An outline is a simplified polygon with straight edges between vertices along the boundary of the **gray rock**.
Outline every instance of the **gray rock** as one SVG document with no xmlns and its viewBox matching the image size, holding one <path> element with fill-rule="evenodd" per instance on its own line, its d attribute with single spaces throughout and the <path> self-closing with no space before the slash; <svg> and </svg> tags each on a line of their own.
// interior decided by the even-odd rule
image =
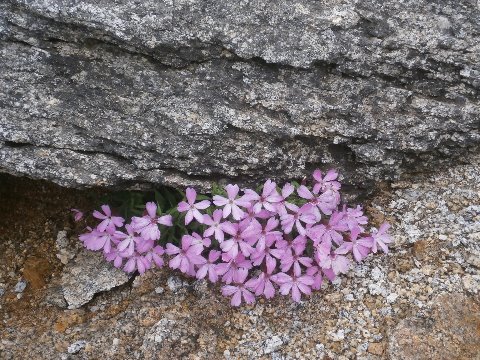
<svg viewBox="0 0 480 360">
<path fill-rule="evenodd" d="M 22 280 L 18 281 L 14 288 L 14 291 L 17 293 L 22 293 L 25 289 L 27 285 L 27 282 L 25 280 Z"/>
<path fill-rule="evenodd" d="M 56 247 L 59 251 L 60 250 L 67 247 L 69 244 L 69 243 L 67 235 L 68 234 L 66 230 L 62 230 L 57 233 L 56 242 Z"/>
<path fill-rule="evenodd" d="M 46 292 L 44 302 L 50 305 L 56 306 L 60 308 L 67 308 L 68 306 L 63 294 L 63 287 L 60 285 L 55 284 L 51 284 L 48 288 Z"/>
<path fill-rule="evenodd" d="M 465 288 L 465 289 L 474 294 L 477 294 L 480 290 L 480 274 L 478 275 L 472 275 L 468 274 L 463 277 L 462 282 Z"/>
<path fill-rule="evenodd" d="M 194 292 L 199 296 L 206 295 L 204 294 L 208 293 L 208 283 L 206 279 L 203 279 L 194 281 L 192 287 Z"/>
<path fill-rule="evenodd" d="M 181 337 L 174 332 L 178 326 L 177 322 L 174 320 L 163 318 L 153 327 L 146 337 L 145 342 L 153 342 L 161 344 L 165 339 L 170 339 L 177 340 Z"/>
<path fill-rule="evenodd" d="M 84 349 L 87 343 L 86 341 L 82 340 L 78 341 L 77 341 L 69 346 L 67 350 L 69 354 L 75 354 L 79 353 L 82 349 Z"/>
<path fill-rule="evenodd" d="M 192 320 L 195 321 L 189 317 L 178 313 L 168 313 L 153 326 L 147 330 L 142 343 L 139 349 L 141 355 L 137 358 L 148 360 L 162 358 L 162 354 L 168 354 L 173 358 L 184 358 L 186 354 L 190 354 L 194 351 L 197 342 L 196 340 L 200 335 L 196 327 L 191 325 Z M 198 358 L 208 358 L 204 356 L 198 356 Z"/>
<path fill-rule="evenodd" d="M 70 260 L 74 258 L 80 246 L 78 241 L 75 241 L 73 244 L 69 241 L 66 230 L 62 230 L 58 232 L 56 240 L 56 246 L 57 252 L 56 256 L 63 265 L 67 264 Z"/>
<path fill-rule="evenodd" d="M 159 294 L 163 294 L 164 292 L 164 288 L 162 287 L 156 287 L 155 289 L 155 293 Z"/>
<path fill-rule="evenodd" d="M 348 183 L 369 190 L 374 181 L 397 178 L 402 174 L 435 169 L 441 164 L 453 164 L 457 159 L 468 160 L 470 153 L 478 152 L 479 132 L 480 44 L 478 40 L 480 12 L 476 2 L 467 0 L 420 1 L 375 0 L 367 3 L 348 0 L 338 2 L 297 0 L 290 2 L 260 1 L 251 2 L 200 0 L 183 1 L 9 0 L 0 3 L 0 105 L 0 167 L 5 172 L 50 180 L 69 187 L 158 183 L 177 185 L 192 184 L 207 186 L 213 180 L 234 180 L 247 185 L 267 177 L 290 179 L 308 174 L 313 167 L 338 167 Z"/>
<path fill-rule="evenodd" d="M 89 302 L 96 293 L 106 291 L 126 283 L 130 277 L 124 272 L 114 267 L 104 259 L 100 253 L 85 251 L 78 254 L 74 261 L 68 263 L 62 273 L 61 284 L 64 298 L 68 304 L 68 309 L 76 309 Z"/>
<path fill-rule="evenodd" d="M 428 319 L 412 317 L 401 320 L 390 336 L 388 348 L 390 359 L 410 359 L 453 358 L 478 359 L 478 325 L 480 324 L 479 307 L 478 303 L 460 294 L 440 295 L 433 300 L 434 310 Z"/>
<path fill-rule="evenodd" d="M 189 285 L 188 282 L 182 280 L 180 277 L 176 276 L 170 276 L 167 280 L 167 287 L 168 287 L 170 291 L 175 292 L 173 293 L 177 292 L 183 288 L 187 287 Z"/>
<path fill-rule="evenodd" d="M 276 335 L 275 335 L 265 341 L 265 345 L 263 351 L 264 354 L 269 354 L 279 349 L 284 343 L 281 337 Z"/>
</svg>

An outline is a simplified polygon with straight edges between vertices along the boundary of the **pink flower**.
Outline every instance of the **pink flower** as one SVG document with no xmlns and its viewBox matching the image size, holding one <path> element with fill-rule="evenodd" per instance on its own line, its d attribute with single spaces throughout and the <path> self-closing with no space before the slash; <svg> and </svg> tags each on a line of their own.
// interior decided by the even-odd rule
<svg viewBox="0 0 480 360">
<path fill-rule="evenodd" d="M 209 280 L 213 283 L 217 282 L 218 280 L 218 275 L 216 265 L 215 263 L 219 258 L 222 252 L 214 250 L 211 250 L 209 253 L 207 262 L 203 264 L 200 265 L 196 273 L 196 278 L 198 279 L 202 279 L 206 277 L 207 273 L 208 273 Z"/>
<path fill-rule="evenodd" d="M 155 245 L 155 241 L 153 240 L 148 239 L 148 240 L 141 237 L 136 237 L 138 238 L 135 238 L 136 247 L 136 251 L 139 253 L 143 254 L 151 250 Z"/>
<path fill-rule="evenodd" d="M 74 213 L 74 221 L 77 222 L 78 222 L 83 218 L 84 214 L 84 213 L 77 209 L 73 208 L 69 210 Z"/>
<path fill-rule="evenodd" d="M 344 205 L 342 213 L 344 214 L 343 218 L 341 219 L 341 223 L 346 225 L 350 231 L 357 227 L 358 227 L 363 231 L 362 225 L 366 225 L 368 223 L 368 219 L 363 213 L 361 206 L 357 206 L 356 208 L 348 208 Z"/>
<path fill-rule="evenodd" d="M 301 299 L 301 293 L 307 295 L 311 295 L 311 287 L 314 283 L 314 278 L 308 275 L 298 276 L 290 276 L 284 273 L 277 273 L 271 277 L 273 281 L 277 283 L 280 287 L 279 292 L 283 295 L 287 295 L 291 292 L 292 299 L 296 302 L 299 302 Z"/>
<path fill-rule="evenodd" d="M 239 306 L 242 301 L 242 296 L 245 303 L 250 304 L 255 303 L 255 297 L 252 293 L 247 287 L 244 283 L 248 275 L 248 271 L 244 269 L 240 269 L 237 273 L 235 280 L 236 286 L 230 285 L 226 285 L 222 287 L 222 294 L 227 297 L 232 295 L 231 304 L 233 306 Z"/>
<path fill-rule="evenodd" d="M 112 248 L 111 252 L 105 254 L 105 259 L 110 262 L 113 262 L 113 264 L 116 268 L 120 268 L 122 266 L 123 260 L 123 259 L 128 257 L 131 256 L 124 253 L 126 252 L 119 251 L 118 248 Z"/>
<path fill-rule="evenodd" d="M 191 274 L 195 274 L 194 269 L 194 265 L 198 265 L 206 263 L 206 259 L 201 256 L 203 249 L 203 244 L 192 244 L 194 238 L 185 234 L 182 238 L 182 244 L 180 248 L 170 243 L 167 243 L 166 248 L 166 253 L 169 255 L 177 255 L 169 261 L 169 266 L 173 269 L 179 269 L 183 273 Z"/>
<path fill-rule="evenodd" d="M 255 213 L 259 213 L 262 208 L 271 212 L 275 213 L 277 209 L 276 209 L 278 202 L 282 201 L 282 197 L 277 193 L 276 187 L 276 183 L 271 181 L 272 180 L 267 180 L 264 185 L 263 190 L 261 195 L 250 189 L 245 190 L 245 194 L 243 198 L 246 200 L 254 202 L 253 209 Z"/>
<path fill-rule="evenodd" d="M 388 248 L 387 244 L 391 243 L 393 241 L 391 237 L 387 232 L 390 227 L 391 226 L 387 223 L 383 223 L 380 227 L 378 231 L 375 228 L 373 232 L 372 232 L 371 236 L 373 239 L 372 250 L 375 254 L 377 251 L 377 245 L 385 252 L 383 253 L 388 253 Z"/>
<path fill-rule="evenodd" d="M 222 256 L 222 262 L 217 264 L 216 269 L 218 275 L 222 275 L 222 281 L 226 283 L 226 284 L 230 284 L 234 280 L 237 275 L 237 272 L 241 270 L 249 270 L 252 266 L 250 260 L 248 260 L 240 253 L 234 258 L 229 257 L 229 255 L 224 253 Z"/>
<path fill-rule="evenodd" d="M 264 209 L 260 210 L 260 212 L 256 213 L 254 211 L 254 207 L 255 206 L 251 205 L 246 208 L 245 207 L 244 215 L 242 219 L 242 221 L 247 221 L 245 222 L 249 223 L 254 219 L 267 219 L 274 215 L 274 213 Z"/>
<path fill-rule="evenodd" d="M 320 192 L 324 193 L 330 190 L 337 192 L 340 190 L 341 185 L 337 180 L 338 174 L 336 170 L 329 170 L 323 178 L 322 172 L 318 169 L 314 171 L 313 176 L 317 183 L 314 186 L 313 191 L 318 194 Z"/>
<path fill-rule="evenodd" d="M 315 290 L 320 290 L 323 281 L 322 272 L 320 267 L 316 265 L 314 265 L 306 269 L 306 274 L 312 277 L 314 281 L 312 285 L 312 289 Z"/>
<path fill-rule="evenodd" d="M 256 243 L 256 249 L 261 251 L 265 248 L 265 244 L 267 239 L 271 239 L 275 240 L 281 237 L 282 235 L 280 231 L 273 230 L 278 226 L 279 222 L 277 218 L 271 217 L 267 222 L 263 228 L 258 220 L 253 219 L 248 227 L 244 233 L 245 238 L 252 240 L 252 243 Z"/>
<path fill-rule="evenodd" d="M 100 232 L 95 228 L 95 229 L 90 228 L 92 227 L 86 226 L 87 232 L 79 235 L 79 240 L 83 243 L 88 240 L 93 236 L 98 236 L 96 235 L 102 233 Z M 84 245 L 85 247 L 85 244 Z"/>
<path fill-rule="evenodd" d="M 195 190 L 191 188 L 186 188 L 186 194 L 187 202 L 183 201 L 178 204 L 178 212 L 187 212 L 185 219 L 185 225 L 189 224 L 194 218 L 200 223 L 203 223 L 204 219 L 203 215 L 201 214 L 199 210 L 204 210 L 210 206 L 210 201 L 206 200 L 201 201 L 195 204 L 196 197 L 197 195 Z"/>
<path fill-rule="evenodd" d="M 189 233 L 181 238 L 180 245 L 166 243 L 166 249 L 159 245 L 161 236 L 160 225 L 173 226 L 172 216 L 157 216 L 157 205 L 153 202 L 147 202 L 145 215 L 133 218 L 130 224 L 125 225 L 122 218 L 113 216 L 107 204 L 102 206 L 102 212 L 95 211 L 93 216 L 100 220 L 96 229 L 87 228 L 87 232 L 79 236 L 85 247 L 92 250 L 103 250 L 105 258 L 116 267 L 128 272 L 137 271 L 141 274 L 154 266 L 164 267 L 164 253 L 169 256 L 168 266 L 198 279 L 207 279 L 213 283 L 222 281 L 222 295 L 231 297 L 232 306 L 239 306 L 242 302 L 253 303 L 256 296 L 263 296 L 268 299 L 275 297 L 278 285 L 280 294 L 290 296 L 298 303 L 304 295 L 310 295 L 313 290 L 320 290 L 324 278 L 333 281 L 342 273 L 347 273 L 351 264 L 350 252 L 356 262 L 360 262 L 371 252 L 376 252 L 378 247 L 388 253 L 388 244 L 392 242 L 386 223 L 370 234 L 365 233 L 364 226 L 369 222 L 361 207 L 338 209 L 340 201 L 340 185 L 337 172 L 331 169 L 325 176 L 318 169 L 314 174 L 315 184 L 312 190 L 302 184 L 296 191 L 302 199 L 298 199 L 292 184 L 286 183 L 279 193 L 275 182 L 267 179 L 260 194 L 248 189 L 242 197 L 239 186 L 231 184 L 225 186 L 226 196 L 213 196 L 214 213 L 201 214 L 212 203 L 199 195 L 191 188 L 186 188 L 186 200 L 178 204 L 178 211 L 185 213 L 185 225 L 196 219 L 197 224 L 188 229 Z M 78 209 L 72 209 L 76 222 L 84 216 Z M 235 219 L 230 222 L 222 219 Z M 197 233 L 201 229 L 204 233 Z"/>
<path fill-rule="evenodd" d="M 167 226 L 172 226 L 172 215 L 166 215 L 159 217 L 157 215 L 157 205 L 153 202 L 147 202 L 146 206 L 147 214 L 142 217 L 133 217 L 131 224 L 134 230 L 139 232 L 144 239 L 149 240 L 158 240 L 161 235 L 158 225 L 159 224 Z"/>
<path fill-rule="evenodd" d="M 347 254 L 348 252 L 352 252 L 354 257 L 357 262 L 359 262 L 365 258 L 369 254 L 370 250 L 373 245 L 373 237 L 365 237 L 357 239 L 361 231 L 361 230 L 358 226 L 351 231 L 350 240 L 349 242 L 344 242 L 336 251 L 337 254 Z"/>
<path fill-rule="evenodd" d="M 250 206 L 250 201 L 246 200 L 242 198 L 236 198 L 238 194 L 239 190 L 238 185 L 228 184 L 225 188 L 227 194 L 227 198 L 217 195 L 213 196 L 213 203 L 217 206 L 223 206 L 223 217 L 226 218 L 231 214 L 236 221 L 241 220 L 244 215 L 244 211 L 239 207 L 246 207 Z"/>
<path fill-rule="evenodd" d="M 287 201 L 287 199 L 295 190 L 294 186 L 289 183 L 286 183 L 283 187 L 281 191 L 281 199 L 277 204 L 277 209 L 278 213 L 283 213 L 287 212 L 287 208 L 288 209 L 293 211 L 292 206 L 295 206 Z"/>
<path fill-rule="evenodd" d="M 252 241 L 246 239 L 246 235 L 247 222 L 242 222 L 240 223 L 224 223 L 223 230 L 233 237 L 228 240 L 224 240 L 220 245 L 221 251 L 228 253 L 231 258 L 235 258 L 240 250 L 244 256 L 248 257 L 254 250 L 251 244 Z"/>
<path fill-rule="evenodd" d="M 303 235 L 298 235 L 293 241 L 277 240 L 276 244 L 276 248 L 280 251 L 270 251 L 274 256 L 280 259 L 286 256 L 291 256 L 298 251 L 302 251 L 306 248 L 307 240 Z M 277 256 L 280 255 L 282 256 Z"/>
<path fill-rule="evenodd" d="M 297 276 L 301 276 L 301 264 L 307 268 L 312 266 L 313 259 L 309 257 L 302 256 L 305 248 L 305 246 L 301 247 L 296 247 L 294 250 L 294 254 L 288 254 L 287 252 L 281 260 L 281 269 L 285 274 L 293 265 L 293 273 Z"/>
<path fill-rule="evenodd" d="M 253 262 L 253 265 L 258 266 L 262 264 L 265 259 L 265 263 L 267 271 L 271 273 L 275 268 L 277 263 L 275 257 L 280 258 L 284 255 L 285 251 L 286 250 L 271 249 L 271 247 L 275 241 L 275 239 L 271 238 L 266 241 L 266 245 L 263 250 L 255 249 L 255 250 L 250 257 Z"/>
<path fill-rule="evenodd" d="M 207 248 L 210 247 L 211 243 L 211 239 L 207 237 L 205 238 L 204 238 L 195 232 L 193 232 L 191 236 L 189 235 L 183 235 L 191 237 L 192 245 L 200 244 L 203 248 Z"/>
<path fill-rule="evenodd" d="M 306 228 L 305 235 L 313 241 L 315 245 L 322 240 L 322 237 L 326 231 L 326 226 L 322 224 L 317 225 L 311 226 Z"/>
<path fill-rule="evenodd" d="M 214 234 L 216 240 L 221 244 L 224 240 L 223 222 L 221 224 L 222 216 L 222 210 L 218 209 L 213 212 L 212 218 L 209 214 L 204 214 L 204 219 L 203 223 L 206 225 L 211 226 L 205 230 L 204 235 L 205 237 L 209 237 Z"/>
<path fill-rule="evenodd" d="M 332 269 L 336 276 L 341 273 L 345 273 L 348 272 L 350 266 L 350 262 L 347 257 L 337 253 L 338 249 L 325 257 L 318 256 L 320 257 L 317 260 L 318 264 L 324 269 Z M 340 252 L 344 252 L 341 249 Z"/>
<path fill-rule="evenodd" d="M 151 263 L 146 257 L 139 254 L 138 253 L 134 253 L 128 260 L 125 265 L 123 269 L 125 272 L 130 273 L 134 272 L 136 269 L 141 274 L 145 273 L 145 271 L 151 268 Z"/>
<path fill-rule="evenodd" d="M 337 199 L 330 193 L 326 193 L 319 195 L 312 193 L 306 186 L 302 185 L 297 189 L 298 195 L 303 198 L 309 201 L 310 204 L 317 208 L 321 210 L 324 214 L 329 215 L 337 208 L 338 204 Z M 317 221 L 320 219 L 318 217 Z"/>
<path fill-rule="evenodd" d="M 325 276 L 329 280 L 332 282 L 334 281 L 337 275 L 335 273 L 331 268 L 322 268 L 322 272 Z"/>
<path fill-rule="evenodd" d="M 151 262 L 153 261 L 156 265 L 158 268 L 162 268 L 164 264 L 164 262 L 162 256 L 165 252 L 165 251 L 162 246 L 157 245 L 151 249 L 150 250 L 145 256 L 146 259 Z"/>
<path fill-rule="evenodd" d="M 316 258 L 322 260 L 329 258 L 330 255 L 332 250 L 332 242 L 330 238 L 326 238 L 315 245 L 316 253 Z"/>
<path fill-rule="evenodd" d="M 246 286 L 254 291 L 256 296 L 264 295 L 268 299 L 273 298 L 275 294 L 275 289 L 273 285 L 271 280 L 272 272 L 267 270 L 267 272 L 263 272 L 256 278 L 251 279 L 246 282 Z"/>
<path fill-rule="evenodd" d="M 344 223 L 341 222 L 344 214 L 343 212 L 334 212 L 331 216 L 329 220 L 328 225 L 323 225 L 323 224 L 312 227 L 307 230 L 307 235 L 313 240 L 315 244 L 320 241 L 324 241 L 328 239 L 333 240 L 337 245 L 341 245 L 343 242 L 343 237 L 342 232 L 348 231 L 348 226 Z"/>
<path fill-rule="evenodd" d="M 112 251 L 112 244 L 115 245 L 119 242 L 116 240 L 114 235 L 114 231 L 108 231 L 102 232 L 96 229 L 89 233 L 83 234 L 79 237 L 81 241 L 83 241 L 85 247 L 90 250 L 97 251 L 102 249 L 106 255 Z"/>
<path fill-rule="evenodd" d="M 101 207 L 104 213 L 102 213 L 96 210 L 93 212 L 93 216 L 98 219 L 102 220 L 100 224 L 97 227 L 98 230 L 102 232 L 107 230 L 111 231 L 115 231 L 116 227 L 122 227 L 125 220 L 121 217 L 112 216 L 110 207 L 107 205 L 102 205 Z"/>
<path fill-rule="evenodd" d="M 114 235 L 116 239 L 120 240 L 120 243 L 118 245 L 118 250 L 122 252 L 124 251 L 127 257 L 133 255 L 135 248 L 135 242 L 138 241 L 138 236 L 135 236 L 135 234 L 133 228 L 130 224 L 125 225 L 125 227 L 127 231 L 127 234 L 124 233 L 120 231 L 116 231 Z"/>
<path fill-rule="evenodd" d="M 292 205 L 293 214 L 288 213 L 284 213 L 280 216 L 282 228 L 287 235 L 292 231 L 294 224 L 299 234 L 305 235 L 305 229 L 302 223 L 309 224 L 313 224 L 317 221 L 315 214 L 312 213 L 313 206 L 310 204 L 305 204 L 300 209 L 297 205 Z"/>
</svg>

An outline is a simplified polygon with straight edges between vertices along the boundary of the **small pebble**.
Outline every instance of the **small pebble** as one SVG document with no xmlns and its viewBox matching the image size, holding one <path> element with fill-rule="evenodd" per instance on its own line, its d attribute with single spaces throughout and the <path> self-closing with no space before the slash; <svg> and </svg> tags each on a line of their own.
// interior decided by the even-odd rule
<svg viewBox="0 0 480 360">
<path fill-rule="evenodd" d="M 84 349 L 87 343 L 86 341 L 82 340 L 78 341 L 77 341 L 69 346 L 67 350 L 69 354 L 75 354 L 79 352 L 83 349 Z"/>
<path fill-rule="evenodd" d="M 282 339 L 278 336 L 275 335 L 265 341 L 265 345 L 263 350 L 264 354 L 269 354 L 276 350 L 283 345 L 283 343 Z"/>
<path fill-rule="evenodd" d="M 185 285 L 184 283 L 179 277 L 175 276 L 172 276 L 167 279 L 167 285 L 169 289 L 173 292 L 175 292 L 177 291 Z"/>
<path fill-rule="evenodd" d="M 386 299 L 389 304 L 390 302 L 390 304 L 395 302 L 398 297 L 399 296 L 395 293 L 390 293 L 387 297 Z"/>
<path fill-rule="evenodd" d="M 27 285 L 27 282 L 23 280 L 21 280 L 15 285 L 14 290 L 17 293 L 22 293 L 25 289 Z"/>
<path fill-rule="evenodd" d="M 343 329 L 339 329 L 337 332 L 332 334 L 332 340 L 336 342 L 341 341 L 345 338 L 345 334 Z"/>
</svg>

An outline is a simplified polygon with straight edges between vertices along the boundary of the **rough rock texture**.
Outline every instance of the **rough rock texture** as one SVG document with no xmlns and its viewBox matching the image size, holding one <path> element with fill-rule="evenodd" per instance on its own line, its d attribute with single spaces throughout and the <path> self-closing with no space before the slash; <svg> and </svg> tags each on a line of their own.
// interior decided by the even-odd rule
<svg viewBox="0 0 480 360">
<path fill-rule="evenodd" d="M 348 183 L 367 188 L 376 181 L 452 164 L 459 159 L 466 160 L 479 151 L 480 11 L 477 0 L 408 1 L 382 0 L 365 2 L 352 0 L 321 1 L 155 0 L 5 0 L 0 3 L 0 168 L 6 172 L 46 179 L 71 187 L 159 182 L 177 185 L 188 183 L 207 184 L 213 179 L 234 179 L 244 184 L 268 177 L 289 179 L 299 177 L 315 166 L 338 166 Z"/>
<path fill-rule="evenodd" d="M 95 294 L 105 291 L 124 284 L 129 280 L 129 276 L 124 272 L 112 266 L 106 262 L 101 254 L 82 251 L 70 264 L 66 266 L 62 274 L 61 281 L 61 290 L 69 309 L 76 309 L 89 302 Z"/>
<path fill-rule="evenodd" d="M 369 217 L 376 223 L 390 220 L 395 243 L 389 254 L 372 256 L 333 284 L 325 284 L 323 289 L 298 305 L 283 297 L 268 301 L 261 300 L 254 305 L 232 308 L 216 286 L 182 277 L 166 269 L 151 271 L 119 287 L 99 293 L 78 309 L 65 309 L 65 305 L 54 300 L 63 296 L 62 288 L 56 281 L 71 272 L 72 266 L 86 256 L 83 252 L 64 266 L 56 255 L 59 238 L 82 230 L 69 228 L 56 209 L 70 207 L 86 196 L 79 192 L 49 185 L 50 192 L 40 192 L 32 180 L 26 188 L 40 195 L 23 197 L 13 190 L 26 180 L 17 180 L 0 187 L 0 195 L 18 199 L 12 206 L 0 201 L 0 223 L 6 230 L 0 234 L 0 275 L 5 293 L 0 299 L 0 359 L 7 359 L 255 359 L 366 359 L 370 360 L 389 359 L 427 360 L 434 359 L 480 360 L 480 261 L 480 156 L 472 159 L 472 165 L 458 165 L 440 174 L 419 176 L 412 182 L 395 182 L 376 196 L 367 207 Z M 43 287 L 32 287 L 33 277 L 28 277 L 28 285 L 19 298 L 14 286 L 26 273 L 33 255 L 39 263 L 46 261 L 56 271 L 45 279 Z M 74 283 L 81 288 L 91 280 L 80 276 Z M 21 215 L 28 211 L 34 211 L 26 224 Z M 53 209 L 45 208 L 49 199 L 56 199 Z M 86 261 L 81 271 L 93 272 Z M 36 231 L 28 230 L 34 222 Z"/>
<path fill-rule="evenodd" d="M 478 303 L 458 294 L 441 295 L 433 304 L 434 309 L 432 317 L 426 318 L 411 317 L 401 321 L 390 337 L 389 350 L 392 360 L 414 359 L 419 357 L 420 352 L 424 358 L 449 359 L 480 359 L 480 350 L 478 342 L 480 338 L 479 330 L 480 322 L 480 307 Z"/>
</svg>

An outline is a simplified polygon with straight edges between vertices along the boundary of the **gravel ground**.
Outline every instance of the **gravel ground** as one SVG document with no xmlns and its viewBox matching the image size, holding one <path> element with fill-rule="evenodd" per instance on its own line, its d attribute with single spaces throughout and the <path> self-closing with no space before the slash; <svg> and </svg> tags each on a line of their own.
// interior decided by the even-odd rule
<svg viewBox="0 0 480 360">
<path fill-rule="evenodd" d="M 374 222 L 391 221 L 395 243 L 389 254 L 371 257 L 339 280 L 299 304 L 280 298 L 234 309 L 219 295 L 219 289 L 204 282 L 185 279 L 167 270 L 150 271 L 146 276 L 129 278 L 111 268 L 102 268 L 97 254 L 83 252 L 75 240 L 76 229 L 65 210 L 75 205 L 88 207 L 88 197 L 82 192 L 64 189 L 48 184 L 6 177 L 0 178 L 0 262 L 0 359 L 97 359 L 223 359 L 480 359 L 480 158 L 469 164 L 462 164 L 435 175 L 421 175 L 380 188 L 366 209 Z"/>
</svg>

